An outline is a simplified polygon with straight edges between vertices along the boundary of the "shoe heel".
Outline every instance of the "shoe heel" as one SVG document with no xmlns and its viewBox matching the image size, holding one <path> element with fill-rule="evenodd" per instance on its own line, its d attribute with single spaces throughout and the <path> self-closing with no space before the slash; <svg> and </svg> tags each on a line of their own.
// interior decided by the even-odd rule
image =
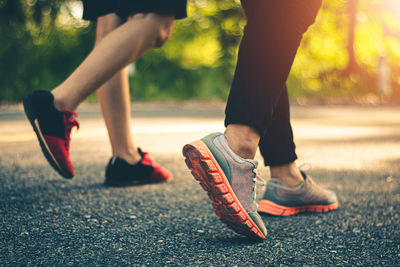
<svg viewBox="0 0 400 267">
<path fill-rule="evenodd" d="M 33 127 L 34 127 L 34 121 L 37 117 L 37 113 L 32 104 L 31 100 L 29 96 L 24 96 L 23 99 L 23 105 L 25 114 L 28 119 Z"/>
<path fill-rule="evenodd" d="M 23 98 L 23 102 L 24 110 L 25 114 L 33 128 L 33 129 L 36 134 L 39 144 L 44 155 L 48 162 L 59 174 L 65 178 L 70 179 L 74 176 L 65 172 L 61 167 L 55 158 L 55 157 L 51 151 L 44 137 L 37 120 L 38 116 L 37 112 L 33 105 L 29 95 Z"/>
</svg>

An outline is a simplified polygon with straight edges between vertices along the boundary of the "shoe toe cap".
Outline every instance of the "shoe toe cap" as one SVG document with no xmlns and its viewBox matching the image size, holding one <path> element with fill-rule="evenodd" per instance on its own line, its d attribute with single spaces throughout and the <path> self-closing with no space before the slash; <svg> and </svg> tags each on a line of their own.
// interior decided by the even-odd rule
<svg viewBox="0 0 400 267">
<path fill-rule="evenodd" d="M 336 193 L 330 190 L 325 190 L 327 196 L 327 200 L 329 204 L 333 203 L 337 203 L 338 201 L 338 199 Z"/>
<path fill-rule="evenodd" d="M 267 230 L 263 221 L 261 217 L 258 212 L 248 212 L 249 215 L 253 221 L 258 227 L 260 231 L 261 231 L 264 236 L 263 238 L 260 236 L 258 236 L 264 240 L 267 235 Z"/>
<path fill-rule="evenodd" d="M 50 161 L 54 161 L 52 164 L 55 168 L 63 177 L 67 178 L 71 178 L 73 177 L 75 173 L 73 165 L 71 159 L 70 161 L 69 150 L 68 152 L 65 146 L 65 142 L 63 139 L 51 136 L 45 136 L 48 148 L 49 156 L 52 160 Z"/>
<path fill-rule="evenodd" d="M 171 180 L 172 176 L 172 173 L 168 170 L 160 166 L 156 166 L 154 169 L 152 174 L 151 177 L 152 180 L 164 181 L 168 181 Z"/>
</svg>

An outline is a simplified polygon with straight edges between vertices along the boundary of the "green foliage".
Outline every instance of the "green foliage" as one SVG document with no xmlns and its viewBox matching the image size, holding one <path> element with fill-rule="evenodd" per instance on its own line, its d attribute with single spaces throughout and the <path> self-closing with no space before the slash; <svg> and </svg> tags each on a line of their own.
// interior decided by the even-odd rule
<svg viewBox="0 0 400 267">
<path fill-rule="evenodd" d="M 391 82 L 395 96 L 400 96 L 400 22 L 400 5 L 397 0 L 381 0 L 359 1 L 354 47 L 357 66 L 355 70 L 348 70 L 349 54 L 347 45 L 348 39 L 348 16 L 346 6 L 348 0 L 326 0 L 314 24 L 305 35 L 292 69 L 288 82 L 291 97 L 357 97 L 369 94 L 376 94 L 377 80 L 377 61 L 384 56 L 392 69 Z M 246 20 L 238 0 L 191 0 L 189 6 L 189 18 L 176 21 L 173 37 L 163 48 L 151 51 L 136 62 L 131 80 L 132 95 L 134 99 L 146 100 L 179 99 L 226 99 L 235 67 L 238 47 Z M 0 102 L 18 102 L 24 94 L 40 89 L 50 90 L 65 79 L 79 64 L 93 47 L 95 25 L 75 19 L 68 8 L 77 1 L 63 0 L 0 0 Z"/>
<path fill-rule="evenodd" d="M 305 35 L 292 69 L 288 82 L 290 90 L 290 95 L 294 98 L 302 96 L 323 98 L 328 97 L 354 98 L 366 96 L 377 95 L 377 70 L 380 57 L 387 58 L 391 71 L 390 83 L 393 89 L 392 97 L 400 97 L 400 81 L 399 77 L 400 65 L 400 29 L 399 25 L 400 9 L 400 3 L 396 0 L 385 0 L 359 1 L 358 9 L 356 15 L 355 38 L 354 49 L 357 68 L 351 71 L 348 70 L 349 54 L 347 50 L 348 35 L 348 16 L 346 8 L 347 1 L 339 0 L 324 1 L 315 23 Z M 388 35 L 388 30 L 393 33 Z"/>
<path fill-rule="evenodd" d="M 53 88 L 70 74 L 71 70 L 79 64 L 92 48 L 93 40 L 93 26 L 76 28 L 62 26 L 57 21 L 63 1 L 49 0 L 28 0 L 0 0 L 0 34 L 2 41 L 0 47 L 0 101 L 20 101 L 22 96 L 35 90 Z"/>
<path fill-rule="evenodd" d="M 236 61 L 237 47 L 241 37 L 242 29 L 245 23 L 245 18 L 238 1 L 226 0 L 216 0 L 210 1 L 196 0 L 189 7 L 189 16 L 186 20 L 177 21 L 172 38 L 163 48 L 152 51 L 137 61 L 132 81 L 133 95 L 135 99 L 187 99 L 191 98 L 204 99 L 218 98 L 225 99 L 228 93 Z"/>
</svg>

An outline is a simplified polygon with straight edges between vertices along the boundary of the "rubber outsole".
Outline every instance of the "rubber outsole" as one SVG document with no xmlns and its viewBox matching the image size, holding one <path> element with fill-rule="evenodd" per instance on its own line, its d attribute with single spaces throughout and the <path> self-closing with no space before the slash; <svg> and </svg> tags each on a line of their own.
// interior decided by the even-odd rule
<svg viewBox="0 0 400 267">
<path fill-rule="evenodd" d="M 185 145 L 183 149 L 183 153 L 187 167 L 190 169 L 193 176 L 207 193 L 218 217 L 224 224 L 236 232 L 254 239 L 265 239 L 265 236 L 248 214 L 242 206 L 232 189 L 229 182 L 220 166 L 204 142 L 200 141 L 196 141 L 192 143 Z"/>
<path fill-rule="evenodd" d="M 267 200 L 261 200 L 260 205 L 259 203 L 258 211 L 261 212 L 273 215 L 282 216 L 288 216 L 306 212 L 314 212 L 319 213 L 332 211 L 337 209 L 339 205 L 338 202 L 333 203 L 328 205 L 311 205 L 294 207 L 290 207 L 279 205 L 271 201 Z"/>
<path fill-rule="evenodd" d="M 23 97 L 23 102 L 24 110 L 25 114 L 33 128 L 39 142 L 42 151 L 49 164 L 63 177 L 67 179 L 70 179 L 74 177 L 70 175 L 62 170 L 61 166 L 59 165 L 54 156 L 50 150 L 47 142 L 41 130 L 38 122 L 37 113 L 34 108 L 28 96 Z"/>
</svg>

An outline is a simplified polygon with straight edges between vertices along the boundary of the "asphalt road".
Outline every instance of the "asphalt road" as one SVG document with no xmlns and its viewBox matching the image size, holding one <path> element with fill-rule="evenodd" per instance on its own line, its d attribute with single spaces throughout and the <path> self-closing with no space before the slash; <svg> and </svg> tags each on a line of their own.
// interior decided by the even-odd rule
<svg viewBox="0 0 400 267">
<path fill-rule="evenodd" d="M 0 113 L 0 266 L 35 265 L 54 266 L 75 265 L 200 266 L 373 266 L 400 266 L 400 260 L 400 189 L 400 107 L 296 106 L 292 110 L 294 130 L 300 161 L 312 163 L 313 167 L 309 172 L 316 181 L 338 193 L 341 206 L 339 210 L 325 214 L 305 214 L 287 217 L 262 216 L 268 229 L 268 238 L 263 242 L 254 242 L 227 229 L 215 216 L 206 194 L 191 176 L 184 164 L 181 149 L 184 144 L 199 138 L 210 132 L 223 130 L 223 105 L 136 105 L 133 114 L 133 129 L 135 142 L 153 155 L 156 160 L 174 173 L 173 182 L 160 185 L 149 185 L 126 188 L 110 188 L 103 186 L 104 168 L 110 153 L 107 136 L 99 111 L 89 104 L 80 109 L 81 129 L 73 135 L 71 156 L 78 175 L 72 180 L 63 180 L 48 166 L 20 107 L 1 108 Z M 268 178 L 268 170 L 261 166 L 258 171 L 263 177 Z"/>
</svg>

